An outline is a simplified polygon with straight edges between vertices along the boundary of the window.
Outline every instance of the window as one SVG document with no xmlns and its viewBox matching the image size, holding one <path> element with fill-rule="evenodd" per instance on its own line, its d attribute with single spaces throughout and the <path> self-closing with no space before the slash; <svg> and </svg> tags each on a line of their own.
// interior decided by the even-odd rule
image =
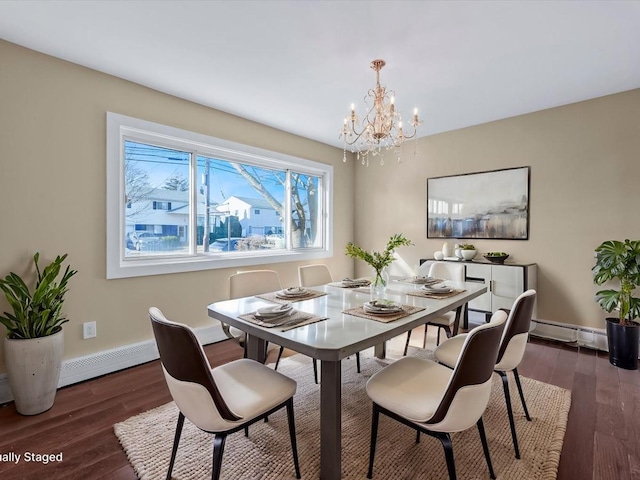
<svg viewBox="0 0 640 480">
<path fill-rule="evenodd" d="M 331 195 L 333 167 L 326 165 L 116 114 L 107 113 L 107 279 L 312 259 L 331 256 Z"/>
<path fill-rule="evenodd" d="M 171 202 L 170 202 L 153 201 L 153 210 L 171 210 Z M 125 162 L 129 162 L 133 160 L 130 159 L 126 157 Z M 163 186 L 164 189 L 167 186 Z"/>
</svg>

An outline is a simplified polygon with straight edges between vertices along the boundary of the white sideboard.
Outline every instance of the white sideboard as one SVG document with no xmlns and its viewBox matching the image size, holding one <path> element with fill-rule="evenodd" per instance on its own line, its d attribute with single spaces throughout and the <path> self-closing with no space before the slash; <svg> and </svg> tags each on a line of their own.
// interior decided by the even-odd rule
<svg viewBox="0 0 640 480">
<path fill-rule="evenodd" d="M 513 263 L 503 264 L 496 264 L 479 261 L 461 261 L 465 266 L 465 273 L 466 281 L 482 283 L 488 287 L 488 292 L 468 303 L 469 309 L 490 315 L 500 308 L 511 309 L 515 300 L 520 294 L 529 289 L 536 289 L 537 281 L 537 264 L 517 264 Z M 420 266 L 417 274 L 427 275 L 431 264 L 438 262 L 431 259 L 420 260 Z M 533 319 L 537 318 L 536 311 L 536 306 L 534 306 Z"/>
</svg>

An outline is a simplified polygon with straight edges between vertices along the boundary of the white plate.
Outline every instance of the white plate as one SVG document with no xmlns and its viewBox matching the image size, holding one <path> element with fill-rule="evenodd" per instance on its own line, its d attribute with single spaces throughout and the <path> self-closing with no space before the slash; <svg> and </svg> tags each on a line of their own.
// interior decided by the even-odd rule
<svg viewBox="0 0 640 480">
<path fill-rule="evenodd" d="M 394 302 L 375 301 L 373 302 L 367 302 L 363 305 L 363 309 L 368 313 L 377 314 L 392 314 L 401 312 L 403 310 L 401 305 Z"/>
<path fill-rule="evenodd" d="M 425 276 L 427 277 L 421 276 L 417 276 L 412 278 L 415 283 L 431 283 L 437 280 L 433 277 Z"/>
<path fill-rule="evenodd" d="M 370 285 L 370 281 L 365 279 L 343 279 L 340 283 L 345 287 L 357 287 L 366 286 Z"/>
<path fill-rule="evenodd" d="M 270 317 L 276 317 L 288 313 L 293 309 L 292 305 L 287 303 L 288 304 L 283 304 L 265 307 L 260 308 L 256 311 L 255 315 L 263 318 Z"/>
<path fill-rule="evenodd" d="M 422 288 L 426 291 L 430 293 L 439 293 L 443 294 L 452 292 L 454 290 L 452 287 L 445 285 L 426 285 Z"/>
<path fill-rule="evenodd" d="M 403 310 L 404 309 L 392 310 L 375 310 L 369 311 L 371 310 L 364 309 L 365 312 L 372 315 L 394 315 L 402 312 Z"/>
<path fill-rule="evenodd" d="M 307 289 L 299 287 L 290 287 L 286 289 L 277 292 L 277 296 L 282 297 L 297 297 L 306 296 L 310 293 Z"/>
<path fill-rule="evenodd" d="M 285 312 L 275 315 L 262 316 L 257 313 L 256 312 L 253 316 L 257 319 L 263 322 L 268 322 L 270 323 L 275 322 L 279 322 L 285 319 L 293 314 L 297 310 L 291 309 Z"/>
</svg>

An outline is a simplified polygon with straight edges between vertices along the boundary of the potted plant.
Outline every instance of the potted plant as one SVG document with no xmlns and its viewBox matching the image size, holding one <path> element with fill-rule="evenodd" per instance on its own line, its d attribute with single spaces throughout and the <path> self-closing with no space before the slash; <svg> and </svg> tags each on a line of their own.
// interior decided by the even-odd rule
<svg viewBox="0 0 640 480">
<path fill-rule="evenodd" d="M 619 281 L 619 289 L 607 289 L 598 291 L 595 298 L 599 305 L 607 312 L 618 311 L 618 318 L 606 318 L 606 326 L 610 363 L 622 368 L 634 370 L 638 368 L 638 360 L 640 333 L 640 324 L 633 320 L 640 318 L 640 298 L 634 296 L 634 291 L 640 283 L 640 240 L 631 241 L 627 239 L 623 242 L 614 240 L 606 241 L 596 248 L 596 263 L 592 270 L 594 283 L 600 285 L 613 280 Z"/>
<path fill-rule="evenodd" d="M 396 234 L 391 236 L 384 251 L 380 252 L 373 251 L 369 252 L 349 242 L 346 247 L 346 254 L 351 257 L 359 259 L 364 261 L 372 267 L 375 271 L 375 276 L 371 285 L 372 301 L 384 291 L 387 283 L 387 279 L 385 274 L 385 270 L 394 260 L 393 253 L 396 248 L 402 246 L 410 246 L 414 244 L 402 234 Z"/>
<path fill-rule="evenodd" d="M 53 404 L 59 379 L 64 343 L 62 325 L 68 321 L 61 313 L 68 282 L 77 271 L 67 266 L 59 281 L 57 281 L 62 265 L 67 255 L 59 256 L 41 271 L 38 262 L 40 253 L 36 253 L 33 258 L 36 273 L 35 286 L 32 292 L 26 282 L 18 275 L 12 272 L 0 281 L 0 286 L 13 312 L 4 312 L 4 316 L 0 316 L 0 321 L 7 329 L 4 341 L 4 351 L 7 371 L 17 411 L 25 415 L 33 415 L 48 410 Z"/>
</svg>

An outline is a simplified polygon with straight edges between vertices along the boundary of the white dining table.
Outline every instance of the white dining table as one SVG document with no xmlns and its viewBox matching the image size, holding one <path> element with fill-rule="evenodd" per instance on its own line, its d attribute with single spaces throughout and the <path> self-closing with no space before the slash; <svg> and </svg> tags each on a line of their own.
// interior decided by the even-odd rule
<svg viewBox="0 0 640 480">
<path fill-rule="evenodd" d="M 448 285 L 464 291 L 452 297 L 435 299 L 408 295 L 409 291 L 418 291 L 422 285 L 393 281 L 387 287 L 384 298 L 406 305 L 425 309 L 388 323 L 342 313 L 348 309 L 361 306 L 370 299 L 369 294 L 358 290 L 327 285 L 308 288 L 327 294 L 319 297 L 293 302 L 294 309 L 327 318 L 322 321 L 284 331 L 278 328 L 265 328 L 238 317 L 274 303 L 255 296 L 217 302 L 208 306 L 208 313 L 210 317 L 245 331 L 248 335 L 247 356 L 264 363 L 266 350 L 264 342 L 272 342 L 321 361 L 320 404 L 320 440 L 321 450 L 320 461 L 321 479 L 333 480 L 341 478 L 341 360 L 367 348 L 374 347 L 376 356 L 384 358 L 386 341 L 425 323 L 431 319 L 456 309 L 456 333 L 466 303 L 486 292 L 488 287 L 478 283 L 458 283 L 447 281 Z"/>
</svg>

